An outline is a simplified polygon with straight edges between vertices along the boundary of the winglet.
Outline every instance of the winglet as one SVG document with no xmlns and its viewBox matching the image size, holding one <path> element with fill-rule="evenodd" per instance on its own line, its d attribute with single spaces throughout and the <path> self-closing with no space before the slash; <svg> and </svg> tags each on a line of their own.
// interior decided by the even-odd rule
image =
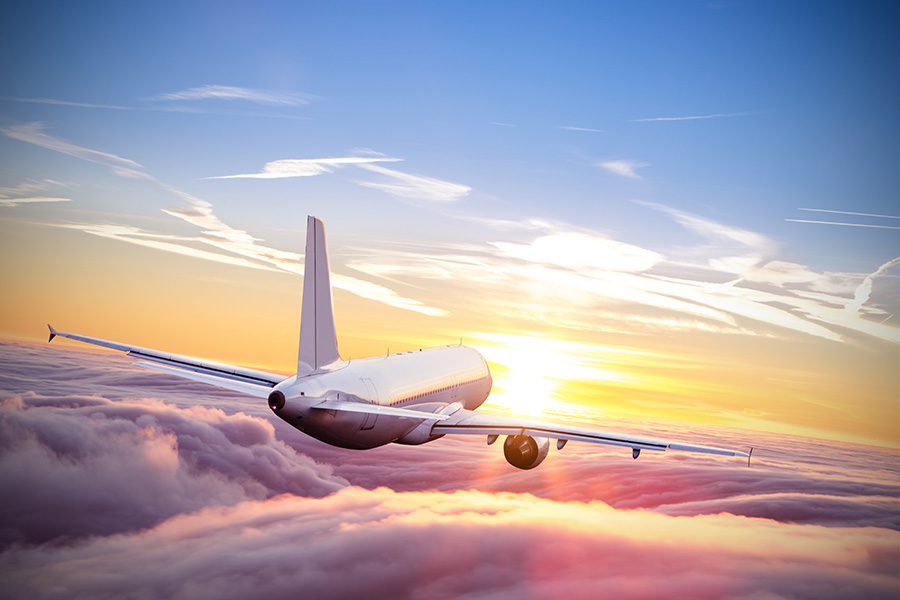
<svg viewBox="0 0 900 600">
<path fill-rule="evenodd" d="M 57 331 L 49 324 L 47 324 L 49 331 L 49 336 L 48 343 L 53 341 L 52 340 L 57 336 Z"/>
<path fill-rule="evenodd" d="M 750 463 L 752 455 L 753 449 L 753 447 L 751 447 L 749 452 L 748 455 L 748 465 L 747 463 L 748 468 L 750 467 Z"/>
</svg>

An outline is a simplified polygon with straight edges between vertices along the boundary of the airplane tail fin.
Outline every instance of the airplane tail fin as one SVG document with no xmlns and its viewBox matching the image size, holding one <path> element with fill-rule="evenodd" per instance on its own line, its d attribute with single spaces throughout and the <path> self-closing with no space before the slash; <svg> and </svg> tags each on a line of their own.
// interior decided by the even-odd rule
<svg viewBox="0 0 900 600">
<path fill-rule="evenodd" d="M 323 221 L 310 215 L 307 221 L 307 232 L 302 299 L 300 333 L 297 376 L 301 377 L 323 370 L 329 365 L 341 360 L 338 350 L 334 321 L 329 267 Z"/>
</svg>

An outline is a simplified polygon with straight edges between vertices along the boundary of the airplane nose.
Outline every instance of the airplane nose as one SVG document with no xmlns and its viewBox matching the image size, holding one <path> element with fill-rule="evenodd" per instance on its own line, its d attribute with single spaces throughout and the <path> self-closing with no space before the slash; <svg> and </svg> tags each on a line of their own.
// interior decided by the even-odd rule
<svg viewBox="0 0 900 600">
<path fill-rule="evenodd" d="M 277 413 L 284 407 L 285 403 L 285 398 L 284 394 L 280 391 L 277 390 L 270 393 L 268 397 L 268 405 L 273 412 Z"/>
</svg>

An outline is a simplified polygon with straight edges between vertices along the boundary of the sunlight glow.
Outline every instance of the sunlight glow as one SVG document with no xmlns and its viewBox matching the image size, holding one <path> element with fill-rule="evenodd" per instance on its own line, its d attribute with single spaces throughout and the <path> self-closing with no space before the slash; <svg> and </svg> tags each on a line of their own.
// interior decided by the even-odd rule
<svg viewBox="0 0 900 600">
<path fill-rule="evenodd" d="M 636 378 L 631 374 L 614 368 L 623 356 L 637 357 L 645 354 L 638 351 L 541 337 L 524 334 L 476 333 L 470 336 L 481 341 L 476 346 L 492 365 L 494 388 L 489 401 L 495 408 L 517 414 L 540 417 L 551 413 L 568 413 L 572 410 L 559 395 L 560 389 L 565 383 L 577 381 L 614 383 L 620 385 L 634 385 Z"/>
</svg>

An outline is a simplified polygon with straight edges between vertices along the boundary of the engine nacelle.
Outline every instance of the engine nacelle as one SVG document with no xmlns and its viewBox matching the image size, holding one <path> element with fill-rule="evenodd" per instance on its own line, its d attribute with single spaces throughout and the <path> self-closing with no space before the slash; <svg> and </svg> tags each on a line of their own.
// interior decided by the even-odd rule
<svg viewBox="0 0 900 600">
<path fill-rule="evenodd" d="M 537 466 L 547 457 L 549 450 L 549 438 L 537 438 L 525 435 L 510 435 L 506 437 L 503 448 L 506 460 L 512 465 L 520 469 L 526 470 L 531 469 Z"/>
</svg>

